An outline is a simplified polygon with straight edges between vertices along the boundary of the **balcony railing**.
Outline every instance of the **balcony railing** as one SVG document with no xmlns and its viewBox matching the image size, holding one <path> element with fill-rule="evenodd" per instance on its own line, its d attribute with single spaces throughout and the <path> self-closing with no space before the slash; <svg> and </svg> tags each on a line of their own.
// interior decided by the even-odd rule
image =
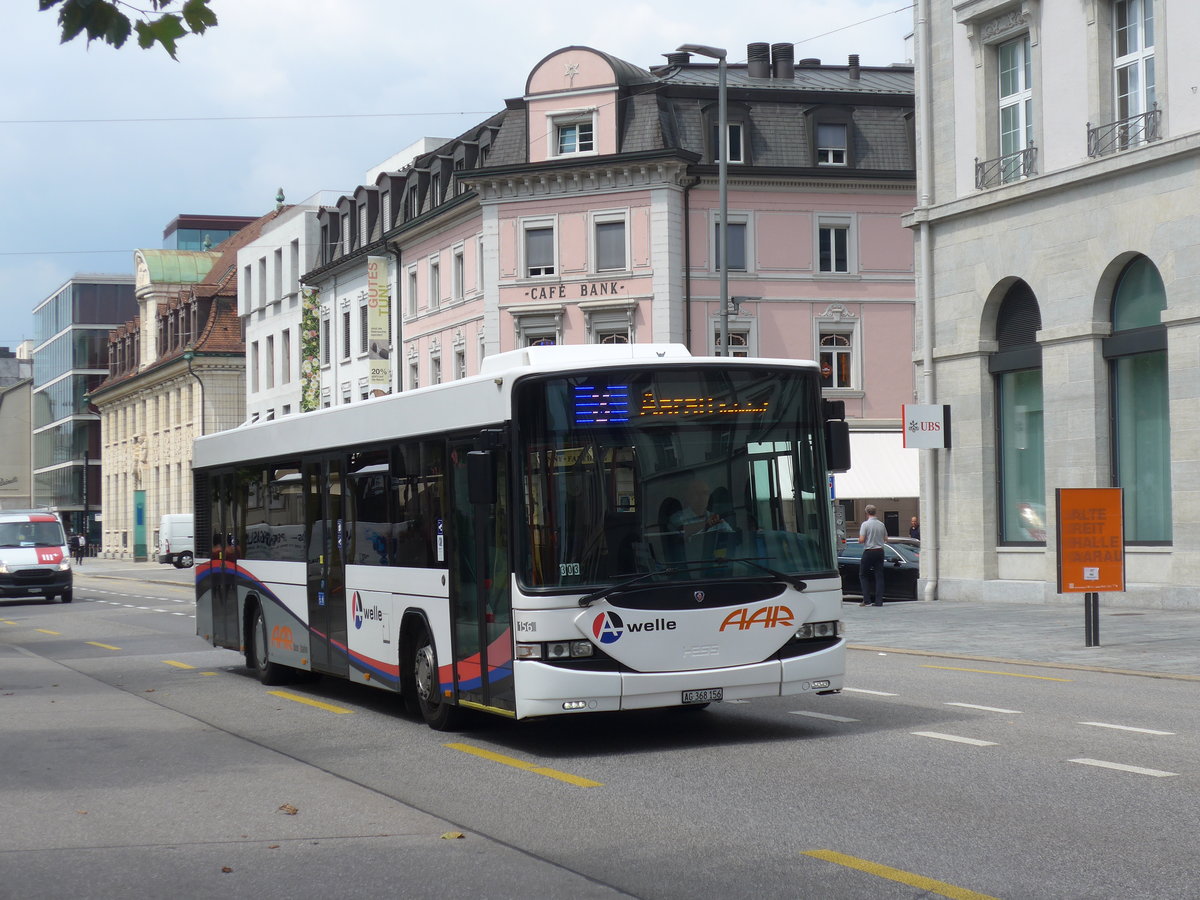
<svg viewBox="0 0 1200 900">
<path fill-rule="evenodd" d="M 1153 108 L 1146 112 L 1110 123 L 1093 127 L 1088 122 L 1087 133 L 1088 157 L 1094 158 L 1130 149 L 1140 145 L 1161 139 L 1161 124 L 1162 112 L 1155 103 Z"/>
<path fill-rule="evenodd" d="M 1032 142 L 1025 149 L 990 160 L 981 161 L 976 157 L 975 164 L 975 181 L 976 189 L 980 190 L 1015 181 L 1037 174 L 1037 149 Z"/>
</svg>

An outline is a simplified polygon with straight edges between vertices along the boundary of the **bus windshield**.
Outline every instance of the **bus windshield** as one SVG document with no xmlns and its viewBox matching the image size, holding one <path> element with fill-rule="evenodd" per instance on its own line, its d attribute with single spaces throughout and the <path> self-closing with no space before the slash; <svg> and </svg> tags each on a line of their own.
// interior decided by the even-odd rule
<svg viewBox="0 0 1200 900">
<path fill-rule="evenodd" d="M 762 577 L 770 570 L 795 575 L 826 575 L 836 570 L 816 373 L 796 368 L 703 365 L 693 367 L 604 369 L 564 376 L 530 377 L 514 387 L 518 474 L 520 486 L 516 571 L 523 586 L 533 589 L 592 589 L 642 575 L 646 581 L 704 581 L 719 577 Z"/>
</svg>

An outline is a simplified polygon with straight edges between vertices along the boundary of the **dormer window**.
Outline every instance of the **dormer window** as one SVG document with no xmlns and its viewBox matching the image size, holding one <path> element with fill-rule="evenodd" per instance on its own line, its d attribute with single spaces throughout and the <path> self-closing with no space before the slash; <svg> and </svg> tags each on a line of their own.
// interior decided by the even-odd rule
<svg viewBox="0 0 1200 900">
<path fill-rule="evenodd" d="M 817 135 L 816 160 L 819 166 L 845 166 L 847 162 L 847 126 L 843 124 L 834 124 L 817 124 Z"/>
<path fill-rule="evenodd" d="M 750 110 L 748 105 L 736 101 L 728 104 L 727 117 L 728 163 L 735 165 L 751 165 L 751 133 Z M 713 165 L 720 162 L 720 142 L 719 109 L 717 104 L 709 104 L 702 111 L 706 139 L 705 156 Z"/>
<path fill-rule="evenodd" d="M 591 154 L 596 153 L 594 115 L 592 111 L 576 112 L 550 117 L 550 136 L 553 141 L 553 155 L 560 156 Z"/>
<path fill-rule="evenodd" d="M 743 149 L 743 127 L 741 122 L 727 122 L 729 155 L 727 160 L 731 164 L 741 164 L 744 158 Z M 711 139 L 712 153 L 714 162 L 720 162 L 719 125 L 715 122 L 711 128 Z"/>
</svg>

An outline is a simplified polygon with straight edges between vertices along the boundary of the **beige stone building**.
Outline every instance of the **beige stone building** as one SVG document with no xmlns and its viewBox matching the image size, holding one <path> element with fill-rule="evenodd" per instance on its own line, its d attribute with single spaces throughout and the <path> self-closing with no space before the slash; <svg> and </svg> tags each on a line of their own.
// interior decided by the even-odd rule
<svg viewBox="0 0 1200 900">
<path fill-rule="evenodd" d="M 917 237 L 920 392 L 923 402 L 951 405 L 952 449 L 922 450 L 922 575 L 928 597 L 1078 603 L 1078 598 L 1057 592 L 1056 488 L 1120 487 L 1124 498 L 1126 591 L 1106 594 L 1103 603 L 1200 608 L 1200 509 L 1193 496 L 1200 453 L 1200 269 L 1196 264 L 1200 227 L 1200 107 L 1196 101 L 1200 59 L 1190 45 L 1200 24 L 1200 6 L 1190 0 L 1091 0 L 1062 3 L 1033 0 L 921 0 L 917 8 L 919 200 L 910 222 Z"/>
<path fill-rule="evenodd" d="M 191 512 L 193 503 L 191 474 L 192 440 L 202 434 L 238 426 L 245 418 L 245 351 L 237 309 L 237 250 L 258 236 L 263 225 L 280 213 L 276 211 L 252 223 L 212 251 L 140 250 L 135 254 L 139 316 L 109 335 L 109 376 L 90 397 L 100 414 L 105 506 L 103 529 L 104 555 L 113 558 L 152 559 L 155 553 L 157 524 L 163 514 Z"/>
</svg>

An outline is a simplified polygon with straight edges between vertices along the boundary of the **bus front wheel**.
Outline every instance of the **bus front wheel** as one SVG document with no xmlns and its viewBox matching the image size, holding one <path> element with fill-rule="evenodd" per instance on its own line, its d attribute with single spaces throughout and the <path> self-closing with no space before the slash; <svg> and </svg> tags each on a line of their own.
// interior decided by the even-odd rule
<svg viewBox="0 0 1200 900">
<path fill-rule="evenodd" d="M 461 719 L 461 710 L 447 702 L 441 691 L 436 651 L 428 631 L 423 628 L 414 640 L 409 669 L 411 673 L 416 703 L 425 722 L 432 728 L 440 731 L 453 730 Z"/>
<path fill-rule="evenodd" d="M 260 606 L 255 613 L 254 623 L 251 632 L 251 650 L 250 654 L 252 666 L 260 681 L 265 685 L 277 685 L 285 683 L 288 679 L 288 668 L 269 659 L 269 639 L 263 611 Z"/>
</svg>

